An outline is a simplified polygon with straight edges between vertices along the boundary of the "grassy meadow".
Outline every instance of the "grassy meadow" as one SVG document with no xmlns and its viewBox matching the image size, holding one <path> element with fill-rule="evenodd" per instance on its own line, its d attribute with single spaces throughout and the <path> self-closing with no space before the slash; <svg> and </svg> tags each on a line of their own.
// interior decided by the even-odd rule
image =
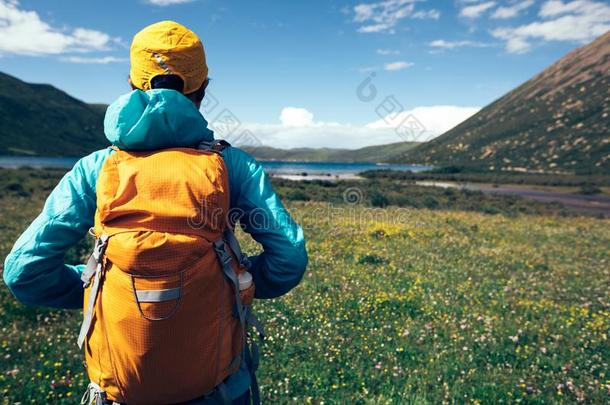
<svg viewBox="0 0 610 405">
<path fill-rule="evenodd" d="M 382 186 L 387 200 L 373 200 L 374 195 L 364 182 L 361 187 L 369 197 L 344 202 L 346 185 L 276 183 L 290 210 L 305 229 L 311 263 L 301 285 L 282 299 L 257 302 L 254 307 L 266 325 L 268 337 L 263 345 L 259 380 L 266 403 L 438 404 L 443 403 L 610 403 L 610 220 L 567 215 L 560 209 L 517 200 L 466 195 L 427 194 L 418 188 Z M 87 382 L 76 339 L 81 313 L 30 308 L 16 302 L 4 285 L 0 289 L 0 396 L 3 404 L 77 403 Z M 3 260 L 19 234 L 36 215 L 61 172 L 50 171 L 2 170 L 0 176 L 0 256 Z M 84 244 L 68 254 L 68 261 L 79 262 L 87 251 Z M 252 254 L 258 248 L 251 241 L 244 246 Z M 412 202 L 397 205 L 399 196 Z"/>
</svg>

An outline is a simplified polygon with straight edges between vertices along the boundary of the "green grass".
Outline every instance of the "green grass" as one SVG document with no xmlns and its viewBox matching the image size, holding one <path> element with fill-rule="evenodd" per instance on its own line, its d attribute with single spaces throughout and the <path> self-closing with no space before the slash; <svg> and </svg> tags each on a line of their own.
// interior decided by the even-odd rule
<svg viewBox="0 0 610 405">
<path fill-rule="evenodd" d="M 259 377 L 264 400 L 269 403 L 360 403 L 364 404 L 513 403 L 607 403 L 610 399 L 610 220 L 539 215 L 491 215 L 475 212 L 390 207 L 378 210 L 359 204 L 289 201 L 289 210 L 304 225 L 311 263 L 301 285 L 282 299 L 256 302 L 256 310 L 267 326 L 268 338 L 263 345 Z M 76 403 L 86 384 L 82 355 L 75 344 L 81 313 L 29 308 L 16 302 L 5 287 L 0 287 L 0 397 L 3 403 Z M 48 191 L 42 178 L 21 177 L 24 192 L 6 190 L 0 200 L 0 256 L 5 257 L 15 239 L 39 211 Z M 83 249 L 70 252 L 69 261 L 78 261 Z M 251 241 L 244 246 L 251 254 L 259 250 Z"/>
</svg>

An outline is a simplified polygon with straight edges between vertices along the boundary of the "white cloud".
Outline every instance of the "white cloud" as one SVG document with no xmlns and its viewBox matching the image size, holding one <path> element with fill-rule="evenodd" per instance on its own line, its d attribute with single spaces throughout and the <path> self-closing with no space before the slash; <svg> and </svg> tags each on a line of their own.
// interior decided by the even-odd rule
<svg viewBox="0 0 610 405">
<path fill-rule="evenodd" d="M 64 57 L 59 59 L 64 62 L 83 64 L 106 64 L 126 62 L 128 60 L 125 58 L 121 58 L 110 56 L 96 57 L 67 56 L 69 57 Z"/>
<path fill-rule="evenodd" d="M 354 149 L 374 145 L 413 140 L 405 135 L 398 135 L 396 128 L 402 125 L 404 121 L 410 117 L 414 117 L 424 126 L 425 132 L 416 140 L 428 140 L 440 135 L 479 111 L 479 107 L 437 106 L 419 107 L 363 125 L 357 125 L 338 123 L 312 121 L 300 126 L 295 125 L 247 123 L 243 126 L 248 129 L 265 145 L 282 148 L 311 147 L 315 148 L 328 147 Z"/>
<path fill-rule="evenodd" d="M 394 71 L 403 70 L 408 68 L 414 65 L 413 63 L 404 61 L 398 61 L 396 62 L 388 63 L 384 65 L 384 70 L 389 71 Z"/>
<path fill-rule="evenodd" d="M 473 5 L 462 8 L 459 15 L 462 17 L 473 18 L 477 18 L 481 16 L 484 12 L 495 6 L 496 2 L 494 1 L 491 1 Z"/>
<path fill-rule="evenodd" d="M 501 7 L 497 8 L 491 16 L 492 19 L 507 19 L 517 17 L 520 13 L 520 12 L 525 10 L 531 7 L 535 3 L 534 0 L 524 0 L 526 1 L 521 1 L 510 6 Z"/>
<path fill-rule="evenodd" d="M 372 24 L 374 25 L 369 25 L 360 27 L 358 28 L 358 32 L 363 33 L 373 33 L 382 32 L 390 29 L 391 27 L 390 25 L 386 24 Z"/>
<path fill-rule="evenodd" d="M 495 37 L 506 40 L 506 44 L 505 49 L 508 53 L 512 53 L 519 54 L 528 52 L 531 48 L 531 44 L 523 37 L 518 36 L 514 34 L 510 29 L 497 29 L 492 32 L 492 35 Z"/>
<path fill-rule="evenodd" d="M 108 34 L 99 31 L 81 28 L 75 28 L 72 34 L 72 37 L 75 42 L 75 49 L 80 50 L 102 50 L 107 49 L 108 44 L 112 41 Z M 79 48 L 82 46 L 84 48 Z"/>
<path fill-rule="evenodd" d="M 436 10 L 425 10 L 415 11 L 415 4 L 422 0 L 385 0 L 372 3 L 362 3 L 354 6 L 354 21 L 363 24 L 358 28 L 358 32 L 364 33 L 385 32 L 393 33 L 393 30 L 400 20 L 407 18 L 430 19 L 439 19 L 440 13 Z"/>
<path fill-rule="evenodd" d="M 281 112 L 280 116 L 280 120 L 283 125 L 289 127 L 300 127 L 309 126 L 313 124 L 314 115 L 305 108 L 285 107 Z"/>
<path fill-rule="evenodd" d="M 610 5 L 604 3 L 588 0 L 577 0 L 566 3 L 554 0 L 545 2 L 540 9 L 539 16 L 543 19 L 528 24 L 515 27 L 503 27 L 496 29 L 491 32 L 494 37 L 505 40 L 507 53 L 524 53 L 532 49 L 532 40 L 549 41 L 575 41 L 583 43 L 590 41 L 610 30 Z"/>
<path fill-rule="evenodd" d="M 479 48 L 492 46 L 490 44 L 474 41 L 467 40 L 453 41 L 448 41 L 441 39 L 430 41 L 429 46 L 433 48 L 446 49 L 453 49 L 463 47 L 479 47 Z"/>
<path fill-rule="evenodd" d="M 70 32 L 65 30 L 52 27 L 47 23 L 41 20 L 38 14 L 34 11 L 20 9 L 18 0 L 0 0 L 0 53 L 9 53 L 27 55 L 37 55 L 60 54 L 66 52 L 82 52 L 100 50 L 105 50 L 114 39 L 102 32 L 83 28 L 76 28 Z"/>
<path fill-rule="evenodd" d="M 377 54 L 382 55 L 397 55 L 401 53 L 397 50 L 391 49 L 377 49 L 376 52 Z"/>
<path fill-rule="evenodd" d="M 196 0 L 148 0 L 148 3 L 154 5 L 163 7 L 178 4 L 182 4 L 192 2 Z"/>
<path fill-rule="evenodd" d="M 546 1 L 542 6 L 539 13 L 540 17 L 551 17 L 563 14 L 572 13 L 577 11 L 583 8 L 590 7 L 590 2 L 585 0 L 586 1 L 574 1 L 567 3 L 563 3 L 563 1 L 557 0 L 552 0 L 550 1 Z"/>
<path fill-rule="evenodd" d="M 434 137 L 442 134 L 478 112 L 481 108 L 477 107 L 442 106 L 429 106 L 417 107 L 411 110 L 402 112 L 391 118 L 386 117 L 365 126 L 371 129 L 393 129 L 397 126 L 392 123 L 398 123 L 410 116 L 414 116 L 417 120 L 421 122 L 425 129 L 429 133 Z"/>
<path fill-rule="evenodd" d="M 440 17 L 440 13 L 439 11 L 434 9 L 429 9 L 431 10 L 424 10 L 415 12 L 412 16 L 412 18 L 417 19 L 431 19 L 438 20 Z"/>
</svg>

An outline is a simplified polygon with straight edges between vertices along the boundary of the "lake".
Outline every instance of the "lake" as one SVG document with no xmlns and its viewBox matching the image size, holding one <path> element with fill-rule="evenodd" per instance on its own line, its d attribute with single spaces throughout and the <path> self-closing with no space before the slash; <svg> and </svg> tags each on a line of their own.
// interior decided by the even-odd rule
<svg viewBox="0 0 610 405">
<path fill-rule="evenodd" d="M 326 179 L 339 178 L 343 179 L 356 178 L 359 173 L 370 170 L 393 170 L 419 172 L 432 169 L 428 166 L 400 164 L 351 163 L 329 162 L 309 162 L 287 161 L 262 161 L 264 168 L 271 176 L 297 180 Z"/>
<path fill-rule="evenodd" d="M 272 176 L 297 180 L 312 179 L 334 179 L 339 178 L 343 179 L 356 178 L 358 173 L 369 170 L 377 170 L 382 169 L 391 170 L 419 172 L 432 169 L 431 167 L 418 165 L 396 164 L 354 163 L 326 162 L 275 161 L 260 161 L 268 174 Z M 77 157 L 46 157 L 0 156 L 0 167 L 7 168 L 29 167 L 38 168 L 70 168 L 80 159 Z"/>
</svg>

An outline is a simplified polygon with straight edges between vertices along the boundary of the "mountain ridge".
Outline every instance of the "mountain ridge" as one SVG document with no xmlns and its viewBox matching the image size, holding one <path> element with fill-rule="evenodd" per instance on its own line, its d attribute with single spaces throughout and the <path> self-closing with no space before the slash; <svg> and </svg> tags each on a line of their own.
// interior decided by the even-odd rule
<svg viewBox="0 0 610 405">
<path fill-rule="evenodd" d="M 307 161 L 318 162 L 322 161 L 343 162 L 347 163 L 354 162 L 386 163 L 410 149 L 415 147 L 420 143 L 414 142 L 398 142 L 389 144 L 369 146 L 357 149 L 325 148 L 301 148 L 281 149 L 265 146 L 253 147 L 243 146 L 240 148 L 253 155 L 256 158 L 262 160 L 280 160 Z"/>
<path fill-rule="evenodd" d="M 609 173 L 610 167 L 610 30 L 589 44 L 572 51 L 532 78 L 493 102 L 473 116 L 442 135 L 405 153 L 393 160 L 439 166 L 457 166 L 475 170 L 576 173 Z"/>
<path fill-rule="evenodd" d="M 48 84 L 39 84 L 27 83 L 0 71 L 0 143 L 0 155 L 79 156 L 107 146 L 103 131 L 104 107 L 98 104 L 87 104 Z"/>
</svg>

